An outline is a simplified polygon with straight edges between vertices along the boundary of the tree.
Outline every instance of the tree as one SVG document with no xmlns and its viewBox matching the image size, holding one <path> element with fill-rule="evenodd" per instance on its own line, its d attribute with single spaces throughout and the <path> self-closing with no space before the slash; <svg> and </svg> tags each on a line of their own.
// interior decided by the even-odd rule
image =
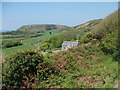
<svg viewBox="0 0 120 90">
<path fill-rule="evenodd" d="M 52 32 L 49 32 L 49 34 L 52 34 Z"/>
</svg>

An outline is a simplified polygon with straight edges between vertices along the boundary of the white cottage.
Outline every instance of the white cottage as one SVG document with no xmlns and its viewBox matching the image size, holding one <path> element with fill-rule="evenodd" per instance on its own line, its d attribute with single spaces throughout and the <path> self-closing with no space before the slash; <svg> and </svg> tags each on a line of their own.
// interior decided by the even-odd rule
<svg viewBox="0 0 120 90">
<path fill-rule="evenodd" d="M 64 51 L 70 48 L 78 46 L 78 40 L 76 41 L 64 41 L 62 44 L 62 51 Z"/>
</svg>

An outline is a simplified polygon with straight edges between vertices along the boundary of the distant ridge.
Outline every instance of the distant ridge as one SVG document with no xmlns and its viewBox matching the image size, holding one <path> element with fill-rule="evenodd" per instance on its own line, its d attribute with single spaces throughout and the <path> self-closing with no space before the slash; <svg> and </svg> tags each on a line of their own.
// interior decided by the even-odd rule
<svg viewBox="0 0 120 90">
<path fill-rule="evenodd" d="M 60 25 L 50 24 L 34 24 L 30 25 L 25 25 L 17 29 L 19 31 L 34 31 L 47 30 L 55 30 L 53 29 L 64 30 L 70 28 L 70 27 L 64 25 Z"/>
<path fill-rule="evenodd" d="M 102 21 L 102 19 L 94 19 L 96 20 L 92 20 L 82 24 L 75 26 L 74 28 L 78 29 L 82 28 L 87 29 L 91 29 Z"/>
</svg>

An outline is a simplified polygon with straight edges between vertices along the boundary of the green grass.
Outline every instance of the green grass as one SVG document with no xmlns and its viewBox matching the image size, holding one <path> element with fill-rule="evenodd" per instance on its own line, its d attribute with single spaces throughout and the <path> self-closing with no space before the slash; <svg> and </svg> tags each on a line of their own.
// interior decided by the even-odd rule
<svg viewBox="0 0 120 90">
<path fill-rule="evenodd" d="M 4 48 L 2 51 L 4 56 L 5 55 L 6 57 L 6 55 L 10 55 L 16 51 L 17 50 L 26 50 L 31 49 L 32 50 L 37 49 L 39 45 L 38 45 L 35 43 L 39 40 L 46 40 L 55 35 L 63 33 L 61 31 L 57 30 L 51 30 L 52 34 L 49 34 L 50 31 L 46 31 L 45 34 L 45 35 L 39 37 L 31 38 L 27 39 L 22 41 L 23 45 L 18 46 L 9 48 Z"/>
<path fill-rule="evenodd" d="M 14 47 L 8 48 L 6 48 L 2 50 L 4 54 L 9 55 L 13 53 L 18 50 L 24 50 L 31 49 L 35 49 L 36 48 L 34 44 L 34 46 L 28 45 L 23 45 Z"/>
<path fill-rule="evenodd" d="M 57 30 L 51 30 L 52 34 L 49 34 L 50 31 L 45 31 L 45 35 L 39 37 L 27 39 L 23 41 L 23 44 L 34 44 L 39 40 L 46 40 L 55 35 L 62 33 L 61 31 Z"/>
</svg>

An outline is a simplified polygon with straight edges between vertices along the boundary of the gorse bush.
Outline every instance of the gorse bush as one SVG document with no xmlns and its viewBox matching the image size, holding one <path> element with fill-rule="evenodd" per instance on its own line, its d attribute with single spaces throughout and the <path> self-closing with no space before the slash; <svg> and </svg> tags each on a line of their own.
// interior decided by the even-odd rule
<svg viewBox="0 0 120 90">
<path fill-rule="evenodd" d="M 37 71 L 39 63 L 43 63 L 43 57 L 41 53 L 29 50 L 30 51 L 23 51 L 17 52 L 13 55 L 9 57 L 8 56 L 5 60 L 5 63 L 3 65 L 4 69 L 3 67 L 3 83 L 4 83 L 6 87 L 19 87 L 23 84 L 25 83 L 23 82 L 27 82 L 26 85 L 27 83 L 27 87 L 29 87 L 30 81 L 30 79 L 33 77 L 35 80 L 37 73 Z"/>
<path fill-rule="evenodd" d="M 118 46 L 118 34 L 117 33 L 119 32 L 112 32 L 108 34 L 106 34 L 106 36 L 102 38 L 101 46 L 103 51 L 106 52 L 112 53 L 116 51 Z"/>
<path fill-rule="evenodd" d="M 80 42 L 81 43 L 87 43 L 91 41 L 93 38 L 94 40 L 94 36 L 93 33 L 89 32 L 85 34 L 81 37 Z"/>
<path fill-rule="evenodd" d="M 3 82 L 4 86 L 13 88 L 18 87 L 16 88 L 24 87 L 29 88 L 34 86 L 32 85 L 36 85 L 37 82 L 41 80 L 47 79 L 48 75 L 53 72 L 52 66 L 51 66 L 46 62 L 44 62 L 44 58 L 40 52 L 28 50 L 26 51 L 19 51 L 9 57 L 6 58 L 4 63 L 3 64 Z"/>
</svg>

